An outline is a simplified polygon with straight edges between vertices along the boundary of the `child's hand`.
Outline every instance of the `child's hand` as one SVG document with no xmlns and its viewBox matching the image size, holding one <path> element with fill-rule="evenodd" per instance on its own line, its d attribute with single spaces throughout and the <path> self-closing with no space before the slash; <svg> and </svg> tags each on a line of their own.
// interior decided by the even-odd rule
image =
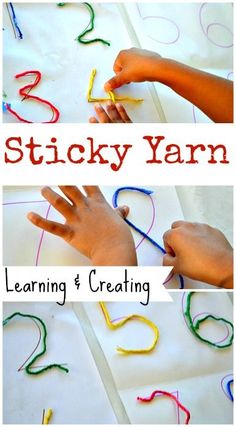
<svg viewBox="0 0 236 427">
<path fill-rule="evenodd" d="M 95 117 L 91 117 L 89 120 L 90 123 L 132 123 L 131 119 L 129 117 L 126 112 L 125 108 L 119 103 L 115 103 L 115 105 L 113 102 L 109 101 L 106 106 L 106 110 L 103 108 L 101 104 L 97 103 L 96 103 L 94 107 L 98 117 L 98 119 Z"/>
<path fill-rule="evenodd" d="M 42 195 L 65 219 L 65 223 L 63 224 L 45 219 L 35 213 L 31 212 L 27 215 L 28 219 L 35 225 L 44 230 L 61 237 L 84 255 L 92 260 L 93 265 L 137 265 L 136 253 L 133 239 L 128 226 L 123 219 L 128 213 L 128 207 L 124 206 L 115 211 L 111 207 L 106 201 L 98 187 L 94 186 L 83 186 L 86 196 L 75 186 L 60 186 L 61 191 L 64 193 L 65 197 L 61 196 L 48 187 L 42 188 Z"/>
<path fill-rule="evenodd" d="M 122 50 L 118 55 L 114 63 L 113 69 L 116 75 L 105 83 L 104 87 L 105 91 L 110 91 L 120 87 L 131 82 L 135 82 L 152 81 L 157 79 L 158 66 L 162 61 L 161 56 L 154 52 L 146 50 L 140 49 L 132 48 L 127 50 Z"/>
<path fill-rule="evenodd" d="M 150 51 L 133 48 L 126 50 L 122 50 L 118 55 L 115 61 L 113 68 L 116 75 L 105 83 L 104 88 L 107 92 L 113 90 L 131 82 L 155 81 L 163 84 L 167 86 L 200 109 L 213 121 L 223 123 L 233 123 L 233 82 L 228 80 L 197 69 L 191 67 L 168 58 L 163 58 L 159 55 Z"/>
<path fill-rule="evenodd" d="M 174 266 L 174 273 L 182 274 L 192 279 L 202 281 L 217 286 L 229 288 L 233 288 L 233 249 L 225 237 L 220 231 L 205 224 L 193 223 L 182 221 L 177 221 L 172 224 L 172 228 L 165 233 L 163 237 L 165 249 L 167 253 L 163 259 L 163 265 L 168 266 Z"/>
</svg>

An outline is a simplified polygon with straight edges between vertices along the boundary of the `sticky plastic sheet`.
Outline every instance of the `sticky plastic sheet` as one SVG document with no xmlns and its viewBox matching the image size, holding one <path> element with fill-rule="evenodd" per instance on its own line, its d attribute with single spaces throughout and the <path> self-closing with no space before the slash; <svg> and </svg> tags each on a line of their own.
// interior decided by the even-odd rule
<svg viewBox="0 0 236 427">
<path fill-rule="evenodd" d="M 86 311 L 110 367 L 119 393 L 123 402 L 131 423 L 158 424 L 178 424 L 176 409 L 175 405 L 166 398 L 158 397 L 152 402 L 148 404 L 142 404 L 136 400 L 137 396 L 147 397 L 156 389 L 165 390 L 172 393 L 178 391 L 179 401 L 191 411 L 191 424 L 222 424 L 232 423 L 232 402 L 225 395 L 221 388 L 221 379 L 227 374 L 232 372 L 232 347 L 225 350 L 217 350 L 204 344 L 195 338 L 186 326 L 182 313 L 182 293 L 171 293 L 174 302 L 166 303 L 153 303 L 144 308 L 140 304 L 116 303 L 108 303 L 107 307 L 113 320 L 134 313 L 142 314 L 151 320 L 158 326 L 160 333 L 160 338 L 154 351 L 147 355 L 124 356 L 116 352 L 116 346 L 121 345 L 130 347 L 145 346 L 151 341 L 151 331 L 139 322 L 133 322 L 115 331 L 108 330 L 103 315 L 92 303 L 85 303 Z M 232 321 L 232 303 L 228 295 L 215 292 L 211 293 L 196 293 L 192 305 L 192 313 L 210 312 Z M 205 336 L 217 341 L 225 336 L 225 328 L 207 321 L 200 331 Z M 180 423 L 184 423 L 184 418 L 180 410 Z"/>
<path fill-rule="evenodd" d="M 89 117 L 94 115 L 94 104 L 87 102 L 86 96 L 90 74 L 93 68 L 97 68 L 97 74 L 92 94 L 93 98 L 100 98 L 105 96 L 103 85 L 113 74 L 113 63 L 120 49 L 132 47 L 133 43 L 130 39 L 124 23 L 121 17 L 117 4 L 93 4 L 95 12 L 95 30 L 87 35 L 88 39 L 99 37 L 111 41 L 111 47 L 105 46 L 101 43 L 85 45 L 78 43 L 75 39 L 84 29 L 89 22 L 90 16 L 86 7 L 81 3 L 68 3 L 63 7 L 59 7 L 54 3 L 17 3 L 14 8 L 24 37 L 22 40 L 15 39 L 5 5 L 3 5 L 3 24 L 4 28 L 3 37 L 3 88 L 8 97 L 3 101 L 11 102 L 11 106 L 22 116 L 35 122 L 50 120 L 51 114 L 50 109 L 35 102 L 27 100 L 21 102 L 18 93 L 19 88 L 27 84 L 29 79 L 14 79 L 15 74 L 28 70 L 40 70 L 42 74 L 41 83 L 31 92 L 51 102 L 60 110 L 60 122 L 68 123 L 73 122 L 88 122 Z M 117 94 L 137 98 L 143 98 L 145 102 L 137 103 L 125 103 L 128 112 L 136 122 L 159 122 L 159 116 L 147 84 L 139 85 L 133 84 L 117 90 Z M 15 123 L 16 119 L 8 113 L 4 113 L 3 121 Z"/>
<path fill-rule="evenodd" d="M 212 3 L 208 2 L 170 3 L 130 3 L 126 4 L 127 13 L 138 38 L 139 46 L 145 49 L 152 50 L 164 57 L 174 59 L 201 70 L 229 79 L 233 80 L 233 3 Z M 167 122 L 210 122 L 210 119 L 190 103 L 182 98 L 167 87 L 159 83 L 154 83 Z"/>
<path fill-rule="evenodd" d="M 38 340 L 38 332 L 34 322 L 29 319 L 15 318 L 10 321 L 3 330 L 3 422 L 7 424 L 41 424 L 43 409 L 53 408 L 52 424 L 86 424 L 97 423 L 104 424 L 117 423 L 107 395 L 80 325 L 69 303 L 60 308 L 56 303 L 5 303 L 3 309 L 4 318 L 17 311 L 29 314 L 34 314 L 42 318 L 47 327 L 48 334 L 47 339 L 47 352 L 36 365 L 52 363 L 66 363 L 69 370 L 69 374 L 53 369 L 37 376 L 29 376 L 23 371 L 17 372 L 18 368 L 32 351 Z"/>
<path fill-rule="evenodd" d="M 52 206 L 49 210 L 49 205 L 41 195 L 39 187 L 8 187 L 4 188 L 3 197 L 3 265 L 37 265 L 41 266 L 52 265 L 90 265 L 90 261 L 58 237 L 42 231 L 31 224 L 26 216 L 29 211 L 34 211 L 45 217 L 48 212 L 48 219 L 63 222 L 63 218 Z M 165 186 L 155 187 L 146 185 L 144 188 L 154 191 L 151 197 L 136 191 L 121 191 L 118 200 L 119 205 L 125 204 L 130 207 L 129 220 L 146 232 L 163 247 L 163 233 L 170 228 L 173 221 L 184 219 L 183 208 L 187 215 L 185 219 L 189 219 L 189 212 L 193 212 L 190 220 L 202 222 L 204 220 L 216 226 L 218 216 L 212 217 L 210 222 L 207 217 L 202 218 L 200 207 L 206 210 L 204 203 L 200 201 L 200 190 L 194 197 L 194 188 L 187 199 L 183 187 L 180 193 L 180 202 L 175 187 Z M 163 254 L 136 232 L 132 230 L 136 246 L 139 265 L 161 265 Z M 101 189 L 109 203 L 112 204 L 112 196 L 118 187 L 106 186 Z M 222 186 L 222 192 L 218 192 L 218 199 L 220 196 L 229 207 L 232 202 L 232 195 L 226 192 Z M 185 288 L 211 286 L 185 278 Z M 221 226 L 223 223 L 232 239 L 231 221 L 221 219 Z M 171 288 L 178 288 L 180 283 L 177 276 L 166 285 Z M 55 187 L 55 191 L 61 193 L 59 189 Z M 198 208 L 197 212 L 195 204 L 196 199 Z"/>
<path fill-rule="evenodd" d="M 162 303 L 153 303 L 145 307 L 137 303 L 106 303 L 112 319 L 135 313 L 145 316 L 157 324 L 160 332 L 160 338 L 154 351 L 150 354 L 126 356 L 116 353 L 116 345 L 145 347 L 152 337 L 147 325 L 134 321 L 115 331 L 108 329 L 98 303 L 67 303 L 63 308 L 54 303 L 3 303 L 3 318 L 18 310 L 39 316 L 45 321 L 48 331 L 48 347 L 42 363 L 60 362 L 67 363 L 70 370 L 68 374 L 53 370 L 41 376 L 31 377 L 16 371 L 37 341 L 37 334 L 34 323 L 27 319 L 16 319 L 3 328 L 3 423 L 20 424 L 40 424 L 43 408 L 51 407 L 53 411 L 52 424 L 115 424 L 117 419 L 123 419 L 133 424 L 176 424 L 185 422 L 181 410 L 179 416 L 174 403 L 164 397 L 158 397 L 150 404 L 141 404 L 136 400 L 137 396 L 149 396 L 154 389 L 162 389 L 178 395 L 179 400 L 191 413 L 190 424 L 225 424 L 232 423 L 233 405 L 221 389 L 221 381 L 224 376 L 232 373 L 232 348 L 217 350 L 204 344 L 195 338 L 187 327 L 182 312 L 182 293 L 171 293 L 174 302 Z M 232 303 L 228 294 L 216 292 L 196 293 L 192 305 L 192 313 L 209 312 L 232 321 Z M 210 322 L 203 325 L 201 331 L 204 336 L 217 341 L 225 336 L 225 328 Z M 110 394 L 105 389 L 109 383 L 114 383 L 114 388 Z M 108 368 L 104 369 L 103 357 Z M 120 399 L 123 405 L 118 404 Z"/>
<path fill-rule="evenodd" d="M 95 67 L 98 72 L 93 92 L 93 97 L 104 97 L 103 83 L 113 75 L 113 63 L 119 51 L 134 46 L 158 52 L 160 55 L 181 61 L 189 65 L 229 79 L 233 79 L 233 3 L 127 3 L 122 4 L 108 3 L 99 3 L 93 4 L 96 14 L 94 31 L 88 37 L 100 37 L 111 41 L 110 47 L 97 43 L 89 45 L 83 45 L 76 42 L 75 38 L 85 27 L 89 21 L 89 14 L 83 4 L 69 3 L 60 8 L 54 3 L 17 3 L 15 7 L 18 21 L 24 36 L 24 40 L 16 40 L 4 4 L 3 11 L 3 59 L 3 88 L 7 95 L 7 99 L 18 112 L 39 122 L 49 118 L 51 113 L 48 109 L 35 102 L 27 101 L 21 102 L 18 95 L 18 89 L 23 86 L 24 81 L 15 81 L 14 74 L 31 69 L 39 69 L 43 74 L 42 82 L 33 92 L 55 103 L 61 113 L 60 122 L 86 122 L 93 113 L 93 105 L 87 103 L 86 94 L 90 72 Z M 168 88 L 158 83 L 148 85 L 147 83 L 127 85 L 118 90 L 118 94 L 145 99 L 141 104 L 125 103 L 127 110 L 134 122 L 209 122 L 210 120 L 201 112 Z M 15 118 L 4 112 L 4 122 L 15 122 Z"/>
</svg>

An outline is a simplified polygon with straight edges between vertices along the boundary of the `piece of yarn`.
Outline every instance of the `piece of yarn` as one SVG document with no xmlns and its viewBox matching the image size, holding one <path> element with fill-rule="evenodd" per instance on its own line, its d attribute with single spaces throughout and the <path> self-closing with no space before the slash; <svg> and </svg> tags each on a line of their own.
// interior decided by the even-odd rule
<svg viewBox="0 0 236 427">
<path fill-rule="evenodd" d="M 96 38 L 91 40 L 84 39 L 84 38 L 86 35 L 94 30 L 94 26 L 95 14 L 93 7 L 88 3 L 83 3 L 87 8 L 89 11 L 90 15 L 90 19 L 89 23 L 79 36 L 75 39 L 79 42 L 83 44 L 89 44 L 97 42 L 100 42 L 104 44 L 105 45 L 110 46 L 110 42 L 100 38 Z"/>
<path fill-rule="evenodd" d="M 231 391 L 231 385 L 233 384 L 234 380 L 232 379 L 228 381 L 226 385 L 227 390 L 229 397 L 232 402 L 234 401 L 234 399 L 233 395 Z"/>
<path fill-rule="evenodd" d="M 86 35 L 94 30 L 95 12 L 92 6 L 88 3 L 84 2 L 85 3 L 81 3 L 86 6 L 88 10 L 90 15 L 90 19 L 88 24 L 84 30 L 76 37 L 76 39 L 79 43 L 86 44 L 91 44 L 96 42 L 100 42 L 104 44 L 105 45 L 110 46 L 110 42 L 100 38 L 96 38 L 89 40 L 84 38 Z M 57 3 L 58 6 L 62 7 L 66 5 L 66 3 Z"/>
<path fill-rule="evenodd" d="M 8 3 L 6 3 L 8 12 L 10 17 L 13 28 L 15 35 L 18 39 L 23 39 L 23 34 L 18 24 L 14 8 L 12 3 L 10 1 L 8 7 Z M 10 6 L 10 11 L 9 9 Z"/>
<path fill-rule="evenodd" d="M 118 197 L 121 191 L 136 191 L 144 194 L 149 195 L 153 194 L 153 191 L 148 190 L 144 188 L 129 186 L 124 186 L 126 187 L 121 187 L 117 189 L 113 195 L 112 202 L 114 208 L 118 208 Z M 140 234 L 146 239 L 154 246 L 158 249 L 164 254 L 166 254 L 166 253 L 165 249 L 154 240 L 146 233 L 143 231 L 129 220 L 126 218 L 124 218 L 124 221 L 138 233 Z M 184 289 L 184 278 L 180 275 L 178 275 L 179 280 L 180 284 L 180 289 Z"/>
<path fill-rule="evenodd" d="M 121 353 L 129 355 L 132 354 L 143 354 L 151 352 L 156 346 L 159 336 L 159 331 L 156 325 L 151 321 L 145 317 L 140 315 L 134 314 L 127 316 L 122 319 L 115 322 L 112 322 L 109 314 L 105 304 L 104 302 L 99 302 L 101 308 L 104 315 L 107 326 L 112 330 L 115 330 L 121 327 L 131 320 L 137 320 L 142 322 L 146 324 L 153 330 L 154 334 L 154 338 L 152 343 L 149 347 L 145 348 L 137 349 L 126 349 L 122 347 L 118 346 L 117 346 L 116 350 Z"/>
<path fill-rule="evenodd" d="M 49 424 L 50 421 L 52 417 L 53 413 L 52 409 L 50 407 L 43 416 L 43 420 L 42 424 Z"/>
<path fill-rule="evenodd" d="M 31 358 L 36 351 L 40 344 L 41 340 L 42 334 L 40 326 L 36 320 L 32 318 L 31 320 L 33 321 L 36 326 L 38 330 L 39 335 L 38 338 L 37 342 L 33 350 L 32 351 L 26 359 L 21 365 L 18 369 L 18 372 L 22 371 L 27 363 Z"/>
<path fill-rule="evenodd" d="M 230 347 L 232 344 L 234 336 L 234 328 L 233 324 L 229 321 L 221 317 L 217 317 L 211 314 L 207 314 L 202 318 L 198 320 L 194 323 L 191 314 L 191 300 L 195 292 L 189 292 L 187 295 L 187 299 L 186 308 L 184 312 L 184 314 L 188 322 L 188 325 L 191 331 L 195 336 L 197 338 L 203 342 L 216 348 L 217 348 L 221 349 Z M 220 342 L 216 343 L 206 339 L 201 336 L 198 332 L 199 329 L 201 324 L 209 319 L 214 320 L 217 322 L 221 322 L 229 326 L 230 328 L 231 333 L 229 337 L 228 342 L 225 344 Z"/>
<path fill-rule="evenodd" d="M 38 322 L 39 322 L 42 327 L 43 334 L 42 341 L 43 347 L 42 351 L 37 354 L 25 367 L 25 371 L 30 375 L 37 375 L 49 370 L 53 368 L 57 368 L 67 373 L 69 372 L 69 369 L 64 367 L 60 364 L 50 364 L 37 370 L 31 370 L 33 369 L 32 365 L 43 355 L 46 353 L 47 346 L 46 345 L 47 333 L 47 329 L 45 323 L 38 317 L 34 315 L 26 314 L 20 312 L 16 312 L 11 315 L 5 319 L 3 321 L 3 326 L 7 325 L 10 320 L 17 316 L 21 316 L 20 317 L 33 319 Z"/>
<path fill-rule="evenodd" d="M 177 398 L 172 394 L 168 392 L 161 390 L 155 390 L 150 396 L 145 398 L 141 397 L 137 397 L 137 400 L 143 402 L 150 402 L 159 394 L 170 398 L 175 401 L 175 402 L 180 409 L 185 412 L 186 415 L 185 424 L 189 424 L 190 418 L 191 415 L 189 410 L 184 406 L 183 406 Z"/>
<path fill-rule="evenodd" d="M 234 399 L 231 389 L 231 385 L 232 385 L 234 381 L 233 378 L 233 374 L 226 374 L 221 380 L 221 386 L 222 390 L 228 399 L 230 399 L 233 403 Z"/>
<path fill-rule="evenodd" d="M 33 83 L 31 83 L 19 89 L 19 95 L 23 97 L 25 99 L 39 101 L 39 102 L 44 104 L 51 108 L 53 115 L 52 119 L 50 121 L 42 122 L 43 123 L 55 123 L 58 121 L 60 114 L 59 110 L 50 102 L 41 98 L 37 96 L 29 95 L 29 91 L 30 91 L 38 85 L 41 80 L 41 72 L 36 70 L 32 70 L 34 71 L 27 71 L 16 75 L 15 78 L 20 78 L 24 76 L 33 75 L 37 76 L 36 77 Z M 26 123 L 34 123 L 31 121 L 29 121 L 20 116 L 17 112 L 12 109 L 10 104 L 9 103 L 5 103 L 6 107 L 6 109 L 20 121 Z"/>
<path fill-rule="evenodd" d="M 120 97 L 115 94 L 111 91 L 108 92 L 109 97 L 103 98 L 93 98 L 92 96 L 92 92 L 95 78 L 97 71 L 96 69 L 93 69 L 91 72 L 89 80 L 89 83 L 87 93 L 87 101 L 90 102 L 105 102 L 110 100 L 114 102 L 141 102 L 144 100 L 140 98 L 123 97 Z"/>
<path fill-rule="evenodd" d="M 7 101 L 2 101 L 2 110 L 3 112 L 7 112 L 8 110 L 8 106 L 12 107 L 10 106 L 12 105 L 6 102 Z"/>
</svg>

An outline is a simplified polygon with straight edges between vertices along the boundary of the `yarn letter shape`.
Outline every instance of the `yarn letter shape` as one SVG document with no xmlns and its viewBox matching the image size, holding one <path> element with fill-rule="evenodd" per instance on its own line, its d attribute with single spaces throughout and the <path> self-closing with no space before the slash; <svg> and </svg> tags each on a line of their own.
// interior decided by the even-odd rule
<svg viewBox="0 0 236 427">
<path fill-rule="evenodd" d="M 207 344 L 216 348 L 221 349 L 227 348 L 231 346 L 233 342 L 234 336 L 234 328 L 233 324 L 229 321 L 223 318 L 214 316 L 215 315 L 209 314 L 208 314 L 194 323 L 191 314 L 191 302 L 192 298 L 195 293 L 196 292 L 189 292 L 187 296 L 187 301 L 186 308 L 184 314 L 187 320 L 189 328 L 195 337 Z M 202 337 L 198 331 L 202 323 L 208 320 L 210 319 L 230 326 L 231 334 L 226 344 L 222 343 L 216 343 L 206 339 Z"/>
<path fill-rule="evenodd" d="M 153 191 L 145 189 L 145 188 L 127 186 L 125 187 L 121 187 L 117 189 L 113 195 L 112 202 L 114 208 L 118 208 L 118 199 L 120 192 L 125 191 L 134 191 L 139 192 L 145 195 L 150 196 L 152 195 Z M 160 245 L 145 232 L 138 227 L 132 222 L 128 219 L 124 217 L 124 221 L 145 239 L 147 239 L 150 243 L 164 254 L 166 253 L 165 249 Z M 184 289 L 184 279 L 182 275 L 178 275 L 180 285 L 180 289 Z"/>
<path fill-rule="evenodd" d="M 59 119 L 60 115 L 59 111 L 52 103 L 37 96 L 31 95 L 30 96 L 29 92 L 38 85 L 41 80 L 41 72 L 39 71 L 34 70 L 32 71 L 28 71 L 20 73 L 15 76 L 16 79 L 26 76 L 34 75 L 36 76 L 34 82 L 27 85 L 20 89 L 19 90 L 19 95 L 23 97 L 23 99 L 37 101 L 50 107 L 53 113 L 53 117 L 50 121 L 42 122 L 43 123 L 56 123 Z M 27 120 L 22 117 L 15 111 L 11 108 L 10 104 L 6 103 L 5 104 L 5 108 L 20 121 L 26 123 L 34 123 L 31 121 Z"/>
<path fill-rule="evenodd" d="M 92 97 L 92 93 L 94 82 L 97 72 L 96 68 L 91 71 L 89 82 L 87 94 L 87 101 L 90 102 L 105 102 L 110 100 L 114 102 L 141 102 L 144 100 L 140 98 L 123 97 L 120 97 L 115 94 L 111 91 L 108 92 L 109 97 L 103 98 L 94 98 Z"/>
<path fill-rule="evenodd" d="M 132 320 L 137 320 L 142 322 L 146 324 L 153 330 L 154 334 L 154 338 L 152 343 L 149 347 L 142 349 L 126 349 L 122 347 L 118 346 L 117 346 L 116 350 L 121 353 L 129 355 L 132 354 L 142 354 L 149 353 L 155 349 L 159 336 L 159 331 L 156 325 L 151 321 L 143 316 L 135 314 L 134 314 L 127 316 L 120 320 L 113 322 L 112 322 L 108 311 L 104 302 L 99 302 L 101 308 L 103 312 L 107 326 L 112 330 L 115 330 L 124 325 L 128 322 Z"/>
<path fill-rule="evenodd" d="M 36 355 L 33 358 L 25 367 L 25 370 L 27 374 L 32 375 L 37 375 L 49 370 L 53 368 L 56 368 L 61 370 L 67 373 L 69 372 L 68 368 L 67 368 L 60 364 L 51 364 L 41 368 L 35 371 L 33 367 L 33 364 L 42 356 L 46 353 L 47 345 L 46 346 L 47 333 L 47 329 L 45 323 L 38 317 L 34 315 L 26 314 L 20 312 L 16 312 L 11 315 L 5 319 L 3 321 L 3 326 L 7 325 L 11 319 L 12 319 L 17 316 L 19 316 L 25 318 L 29 318 L 34 320 L 39 323 L 42 328 L 43 333 L 42 346 L 43 347 L 41 351 Z"/>
<path fill-rule="evenodd" d="M 82 32 L 76 37 L 76 41 L 83 44 L 91 44 L 96 42 L 100 42 L 104 44 L 105 45 L 110 46 L 110 42 L 100 38 L 88 39 L 83 38 L 86 36 L 86 35 L 94 30 L 95 12 L 91 4 L 84 2 L 86 3 L 81 3 L 86 6 L 88 10 L 90 15 L 90 19 L 88 24 Z M 63 7 L 67 4 L 65 3 L 57 3 L 57 6 L 62 7 Z"/>
<path fill-rule="evenodd" d="M 161 390 L 156 390 L 149 396 L 151 397 L 142 398 L 144 397 L 137 397 L 137 400 L 141 402 L 146 402 L 144 403 L 150 402 L 158 395 L 162 395 L 168 397 L 173 400 L 174 400 L 177 405 L 186 415 L 185 424 L 189 424 L 190 418 L 190 411 L 180 403 L 180 401 L 172 394 L 168 392 Z"/>
</svg>

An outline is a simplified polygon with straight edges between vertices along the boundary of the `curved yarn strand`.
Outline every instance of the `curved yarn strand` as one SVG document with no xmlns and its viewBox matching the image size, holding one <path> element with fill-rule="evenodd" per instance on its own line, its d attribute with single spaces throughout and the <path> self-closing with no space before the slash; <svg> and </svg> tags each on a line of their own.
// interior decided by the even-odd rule
<svg viewBox="0 0 236 427">
<path fill-rule="evenodd" d="M 82 32 L 77 36 L 75 40 L 83 44 L 91 44 L 96 42 L 100 42 L 105 45 L 110 46 L 110 42 L 107 41 L 103 39 L 99 38 L 90 39 L 90 40 L 84 38 L 86 35 L 94 30 L 95 12 L 91 4 L 84 2 L 85 3 L 81 3 L 86 6 L 88 10 L 90 15 L 90 19 L 88 24 Z M 57 6 L 62 7 L 66 5 L 66 3 L 57 3 Z"/>
<path fill-rule="evenodd" d="M 208 314 L 200 319 L 194 324 L 193 321 L 191 314 L 191 302 L 192 298 L 195 293 L 196 292 L 189 292 L 187 296 L 186 308 L 184 312 L 184 314 L 187 320 L 189 328 L 195 337 L 207 344 L 216 348 L 221 349 L 227 348 L 231 346 L 233 342 L 234 334 L 234 327 L 232 323 L 224 318 L 215 316 L 211 314 Z M 230 327 L 231 333 L 227 343 L 226 344 L 222 343 L 216 343 L 202 337 L 198 331 L 200 327 L 201 324 L 209 319 L 214 320 L 217 322 L 221 322 L 228 325 Z"/>
<path fill-rule="evenodd" d="M 117 189 L 113 195 L 112 202 L 114 208 L 118 208 L 118 197 L 121 191 L 135 191 L 140 192 L 144 194 L 149 195 L 153 194 L 153 191 L 148 190 L 144 188 L 137 187 L 125 186 L 126 187 L 121 187 Z M 160 245 L 146 233 L 143 231 L 133 223 L 126 218 L 124 218 L 124 221 L 132 228 L 150 242 L 150 243 L 164 254 L 166 254 L 166 252 L 164 248 Z M 182 275 L 178 275 L 179 280 L 180 284 L 180 289 L 184 289 L 184 279 Z"/>
<path fill-rule="evenodd" d="M 46 105 L 51 108 L 51 109 L 53 113 L 53 117 L 50 121 L 42 122 L 43 123 L 56 123 L 58 120 L 60 116 L 60 112 L 59 111 L 52 103 L 37 96 L 31 95 L 29 95 L 29 92 L 38 85 L 41 80 L 42 75 L 40 71 L 34 70 L 32 71 L 28 71 L 15 75 L 15 78 L 19 78 L 30 75 L 36 75 L 35 79 L 33 83 L 28 84 L 22 88 L 19 89 L 19 95 L 23 97 L 23 99 L 25 99 L 37 101 Z M 26 123 L 33 123 L 33 122 L 25 119 L 12 109 L 9 103 L 5 103 L 5 108 L 20 121 Z"/>
<path fill-rule="evenodd" d="M 146 324 L 152 329 L 154 333 L 154 337 L 151 345 L 146 348 L 136 349 L 126 349 L 122 347 L 118 346 L 117 346 L 116 350 L 121 353 L 129 355 L 130 354 L 144 354 L 153 351 L 156 346 L 157 342 L 159 338 L 159 331 L 156 325 L 151 321 L 145 317 L 140 315 L 134 314 L 127 316 L 120 320 L 115 323 L 112 322 L 108 311 L 106 306 L 104 302 L 99 302 L 101 308 L 104 315 L 107 326 L 112 330 L 115 330 L 121 327 L 131 320 L 137 320 Z"/>
<path fill-rule="evenodd" d="M 43 347 L 42 351 L 37 354 L 25 367 L 25 371 L 30 375 L 37 375 L 52 369 L 55 368 L 59 369 L 67 373 L 69 372 L 68 368 L 66 368 L 60 364 L 51 364 L 36 371 L 32 371 L 32 369 L 34 369 L 32 365 L 42 356 L 46 353 L 47 346 L 46 345 L 47 333 L 47 329 L 45 323 L 38 317 L 34 315 L 26 314 L 20 312 L 16 312 L 11 315 L 5 319 L 3 321 L 3 326 L 7 325 L 10 320 L 17 316 L 21 316 L 20 317 L 33 319 L 38 322 L 39 322 L 42 328 L 43 333 L 42 344 L 43 342 Z"/>
<path fill-rule="evenodd" d="M 137 400 L 143 402 L 150 402 L 159 394 L 168 397 L 173 400 L 174 400 L 177 405 L 186 415 L 185 423 L 183 424 L 189 424 L 190 418 L 191 415 L 189 410 L 177 399 L 177 397 L 170 393 L 162 390 L 155 390 L 150 396 L 145 398 L 141 397 L 137 397 Z"/>
</svg>

